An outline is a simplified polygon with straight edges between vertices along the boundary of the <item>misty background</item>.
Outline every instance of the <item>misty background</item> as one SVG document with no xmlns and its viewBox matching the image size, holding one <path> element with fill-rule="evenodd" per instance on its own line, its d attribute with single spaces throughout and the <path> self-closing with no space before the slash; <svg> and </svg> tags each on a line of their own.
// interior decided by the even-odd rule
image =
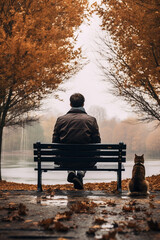
<svg viewBox="0 0 160 240">
<path fill-rule="evenodd" d="M 134 154 L 140 155 L 144 154 L 146 159 L 155 159 L 159 158 L 160 154 L 160 150 L 159 146 L 160 140 L 160 128 L 156 128 L 154 123 L 143 124 L 145 123 L 137 123 L 136 119 L 132 118 L 127 118 L 124 120 L 120 120 L 116 118 L 107 118 L 107 116 L 104 107 L 93 106 L 88 109 L 87 113 L 95 117 L 96 117 L 99 127 L 102 143 L 116 143 L 123 142 L 127 144 L 127 160 L 134 160 Z M 30 126 L 19 127 L 15 128 L 9 127 L 10 128 L 5 128 L 4 132 L 3 151 L 3 155 L 15 152 L 20 152 L 22 153 L 27 151 L 27 154 L 33 154 L 33 143 L 39 141 L 45 143 L 51 143 L 53 130 L 56 120 L 58 116 L 62 115 L 62 112 L 54 115 L 47 115 L 41 116 L 39 122 L 35 122 Z"/>
</svg>

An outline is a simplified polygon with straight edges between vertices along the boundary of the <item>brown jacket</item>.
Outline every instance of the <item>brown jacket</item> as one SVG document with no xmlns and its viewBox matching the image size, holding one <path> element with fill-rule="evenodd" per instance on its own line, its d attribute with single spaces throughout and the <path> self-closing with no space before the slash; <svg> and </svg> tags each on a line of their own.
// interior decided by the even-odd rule
<svg viewBox="0 0 160 240">
<path fill-rule="evenodd" d="M 89 116 L 86 112 L 79 109 L 73 108 L 66 114 L 58 118 L 55 125 L 53 135 L 52 142 L 55 143 L 73 143 L 77 144 L 94 143 L 100 143 L 101 141 L 97 122 L 95 118 L 91 116 Z"/>
</svg>

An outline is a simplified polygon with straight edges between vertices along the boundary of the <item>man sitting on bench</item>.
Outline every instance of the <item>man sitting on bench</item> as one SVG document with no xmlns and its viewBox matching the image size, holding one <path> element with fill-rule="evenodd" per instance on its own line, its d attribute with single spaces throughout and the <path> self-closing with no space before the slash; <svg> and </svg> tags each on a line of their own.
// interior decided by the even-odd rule
<svg viewBox="0 0 160 240">
<path fill-rule="evenodd" d="M 79 93 L 76 93 L 70 96 L 70 104 L 71 108 L 68 113 L 58 118 L 55 125 L 53 133 L 52 142 L 55 143 L 79 144 L 95 143 L 99 143 L 101 142 L 98 125 L 96 119 L 85 112 L 84 105 L 85 99 L 83 95 Z M 77 175 L 75 171 L 69 171 L 68 174 L 67 181 L 73 183 L 75 189 L 83 189 L 83 178 L 85 174 L 85 171 L 77 171 Z M 73 166 L 80 167 L 90 167 L 94 166 L 97 162 L 89 162 L 85 164 L 79 163 L 74 162 L 76 163 L 74 165 L 73 161 L 72 164 L 68 163 L 68 167 L 69 166 L 75 167 Z M 59 162 L 55 164 L 59 164 L 61 166 L 65 166 L 65 163 L 61 162 Z"/>
</svg>

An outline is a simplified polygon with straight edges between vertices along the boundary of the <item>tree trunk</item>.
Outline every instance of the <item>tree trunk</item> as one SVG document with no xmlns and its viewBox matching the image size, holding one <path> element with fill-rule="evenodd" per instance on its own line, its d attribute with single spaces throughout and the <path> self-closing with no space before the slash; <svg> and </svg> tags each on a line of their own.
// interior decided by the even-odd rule
<svg viewBox="0 0 160 240">
<path fill-rule="evenodd" d="M 0 126 L 0 182 L 2 179 L 1 169 L 2 170 L 1 168 L 2 156 L 2 140 L 3 130 L 3 126 Z"/>
<path fill-rule="evenodd" d="M 13 93 L 12 88 L 12 86 L 9 90 L 9 92 L 4 105 L 2 108 L 2 112 L 0 112 L 1 119 L 0 120 L 0 181 L 2 180 L 1 169 L 2 153 L 2 143 L 3 127 L 4 129 L 6 117 L 9 110 L 9 106 L 11 101 L 12 91 Z"/>
</svg>

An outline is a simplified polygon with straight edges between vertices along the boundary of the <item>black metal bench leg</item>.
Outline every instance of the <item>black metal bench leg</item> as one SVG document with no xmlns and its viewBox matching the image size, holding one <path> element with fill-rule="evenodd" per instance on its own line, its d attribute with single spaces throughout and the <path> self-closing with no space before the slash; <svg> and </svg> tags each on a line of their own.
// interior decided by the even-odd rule
<svg viewBox="0 0 160 240">
<path fill-rule="evenodd" d="M 117 190 L 120 192 L 122 192 L 121 186 L 122 176 L 121 170 L 122 164 L 120 163 L 118 163 L 118 167 L 117 176 Z"/>
<path fill-rule="evenodd" d="M 117 174 L 117 190 L 120 192 L 122 192 L 121 185 L 121 171 L 118 171 Z"/>
<path fill-rule="evenodd" d="M 37 187 L 37 191 L 41 192 L 42 190 L 42 174 L 41 167 L 41 163 L 38 163 L 38 180 Z"/>
</svg>

